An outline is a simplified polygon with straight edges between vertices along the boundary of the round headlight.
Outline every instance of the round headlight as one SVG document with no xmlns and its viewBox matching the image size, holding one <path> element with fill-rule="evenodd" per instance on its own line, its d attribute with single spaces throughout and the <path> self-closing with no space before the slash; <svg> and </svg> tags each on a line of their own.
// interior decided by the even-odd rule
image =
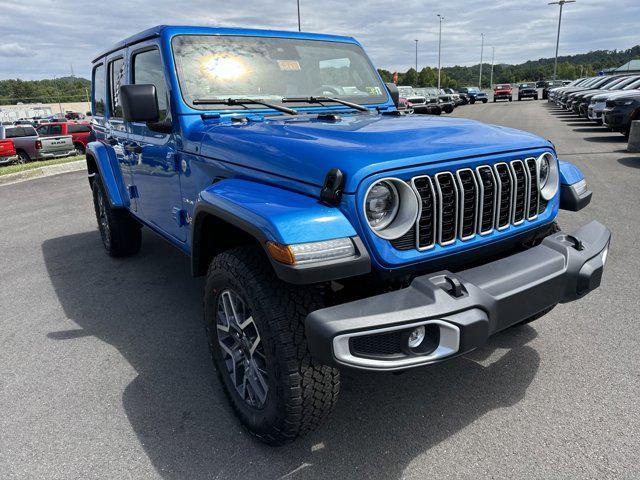
<svg viewBox="0 0 640 480">
<path fill-rule="evenodd" d="M 412 188 L 404 181 L 394 178 L 388 178 L 377 181 L 370 186 L 365 195 L 364 202 L 364 214 L 369 225 L 376 235 L 387 240 L 391 240 L 401 237 L 415 224 L 419 209 L 418 199 Z"/>
<path fill-rule="evenodd" d="M 541 189 L 545 187 L 549 178 L 550 164 L 549 158 L 545 156 L 541 160 L 539 166 L 539 184 Z"/>
<path fill-rule="evenodd" d="M 538 182 L 540 194 L 543 199 L 547 201 L 551 200 L 557 193 L 559 188 L 559 168 L 557 160 L 552 154 L 547 152 L 543 154 L 537 159 L 538 173 Z"/>
<path fill-rule="evenodd" d="M 396 187 L 391 183 L 387 181 L 382 181 L 373 185 L 369 191 L 366 200 L 366 208 L 365 208 L 367 219 L 371 227 L 375 230 L 383 229 L 391 223 L 397 214 L 399 206 L 399 196 Z"/>
</svg>

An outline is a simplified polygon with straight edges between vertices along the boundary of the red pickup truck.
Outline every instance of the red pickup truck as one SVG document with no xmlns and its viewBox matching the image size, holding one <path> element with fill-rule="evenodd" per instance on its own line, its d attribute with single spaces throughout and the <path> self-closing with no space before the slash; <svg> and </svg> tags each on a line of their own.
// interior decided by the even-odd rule
<svg viewBox="0 0 640 480">
<path fill-rule="evenodd" d="M 16 152 L 13 140 L 9 139 L 0 139 L 0 165 L 12 163 L 18 161 L 19 159 Z"/>
<path fill-rule="evenodd" d="M 88 122 L 55 122 L 51 123 L 43 124 L 37 127 L 38 134 L 43 137 L 65 135 L 71 135 L 73 143 L 76 149 L 78 154 L 84 154 L 86 149 L 86 144 L 90 141 L 91 127 Z"/>
<path fill-rule="evenodd" d="M 499 84 L 494 87 L 493 98 L 493 103 L 500 99 L 507 99 L 511 102 L 513 100 L 512 91 L 512 86 L 509 84 Z"/>
</svg>

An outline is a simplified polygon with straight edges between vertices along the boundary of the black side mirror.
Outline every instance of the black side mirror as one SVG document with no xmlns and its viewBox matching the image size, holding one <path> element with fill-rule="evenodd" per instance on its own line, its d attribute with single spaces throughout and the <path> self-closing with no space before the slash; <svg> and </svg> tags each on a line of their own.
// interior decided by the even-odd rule
<svg viewBox="0 0 640 480">
<path fill-rule="evenodd" d="M 398 107 L 399 105 L 400 100 L 400 96 L 399 91 L 397 87 L 394 83 L 386 83 L 386 86 L 388 90 L 392 100 L 395 106 Z"/>
<path fill-rule="evenodd" d="M 119 99 L 122 107 L 124 119 L 129 122 L 158 122 L 159 118 L 159 111 L 156 88 L 153 84 L 132 84 L 121 86 L 119 92 Z"/>
</svg>

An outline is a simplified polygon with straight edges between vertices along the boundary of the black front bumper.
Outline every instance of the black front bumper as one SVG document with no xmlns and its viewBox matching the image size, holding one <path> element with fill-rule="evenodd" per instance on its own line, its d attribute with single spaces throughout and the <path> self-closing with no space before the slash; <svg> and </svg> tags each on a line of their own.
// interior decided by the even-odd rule
<svg viewBox="0 0 640 480">
<path fill-rule="evenodd" d="M 474 349 L 485 343 L 489 336 L 540 313 L 558 303 L 566 303 L 580 298 L 599 286 L 611 236 L 609 229 L 594 221 L 569 234 L 559 232 L 545 238 L 540 245 L 514 255 L 477 267 L 455 273 L 444 271 L 415 278 L 407 288 L 315 311 L 308 315 L 305 322 L 307 339 L 312 356 L 322 363 L 371 370 L 397 370 L 436 362 Z M 393 332 L 408 332 L 422 323 L 432 323 L 448 341 L 447 349 L 433 351 L 423 355 L 406 354 L 387 357 L 371 355 L 360 356 L 350 348 L 355 337 L 372 337 Z"/>
</svg>

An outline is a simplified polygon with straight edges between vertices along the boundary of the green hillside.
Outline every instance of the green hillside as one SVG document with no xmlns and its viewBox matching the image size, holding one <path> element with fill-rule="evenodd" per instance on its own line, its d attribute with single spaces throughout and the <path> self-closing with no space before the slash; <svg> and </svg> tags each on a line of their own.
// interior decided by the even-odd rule
<svg viewBox="0 0 640 480">
<path fill-rule="evenodd" d="M 618 67 L 631 60 L 640 58 L 640 44 L 627 50 L 601 50 L 570 56 L 563 56 L 558 58 L 558 78 L 565 79 L 575 79 L 582 75 L 592 75 L 605 68 Z M 517 65 L 501 64 L 494 65 L 494 83 L 514 83 L 522 81 L 542 80 L 551 78 L 553 73 L 554 58 L 545 58 L 525 62 Z M 453 87 L 465 85 L 477 85 L 479 73 L 479 64 L 468 67 L 462 66 L 446 67 L 442 68 L 442 85 L 446 87 Z M 405 72 L 399 73 L 398 83 L 403 85 L 430 86 L 437 84 L 437 69 L 425 67 L 418 73 L 412 68 Z M 483 86 L 489 86 L 491 67 L 490 63 L 483 63 Z M 385 81 L 392 81 L 393 73 L 386 70 L 378 70 Z"/>
</svg>

